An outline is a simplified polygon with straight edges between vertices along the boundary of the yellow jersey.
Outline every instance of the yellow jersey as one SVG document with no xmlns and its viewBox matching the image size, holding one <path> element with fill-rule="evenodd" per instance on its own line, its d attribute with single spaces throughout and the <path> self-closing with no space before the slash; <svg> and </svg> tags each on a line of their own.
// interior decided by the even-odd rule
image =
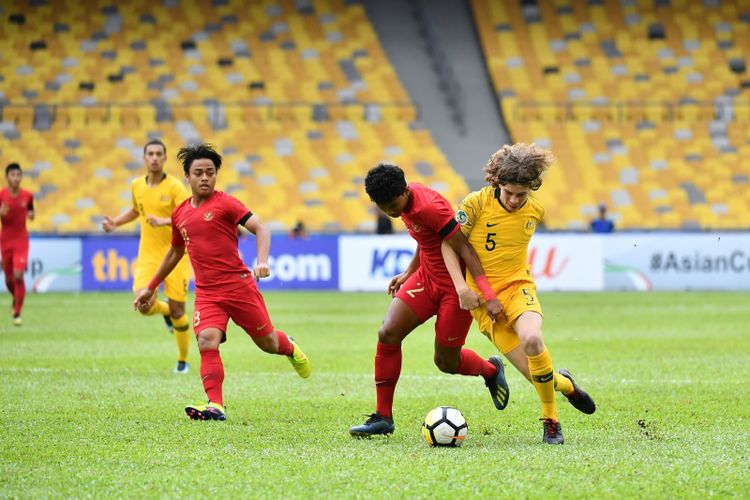
<svg viewBox="0 0 750 500">
<path fill-rule="evenodd" d="M 462 231 L 476 252 L 484 269 L 489 282 L 495 291 L 503 288 L 513 281 L 534 281 L 528 263 L 528 246 L 531 238 L 544 215 L 544 210 L 540 202 L 531 196 L 517 212 L 509 212 L 499 203 L 499 190 L 491 186 L 487 186 L 478 191 L 473 192 L 466 196 L 459 206 L 456 217 Z M 478 289 L 469 273 L 466 280 L 473 289 Z"/>
<path fill-rule="evenodd" d="M 185 185 L 174 176 L 164 173 L 164 176 L 157 186 L 148 186 L 148 176 L 140 176 L 132 181 L 131 186 L 133 208 L 139 215 L 141 230 L 138 253 L 139 261 L 152 260 L 161 261 L 171 245 L 171 237 L 172 233 L 171 226 L 152 227 L 146 220 L 147 215 L 170 218 L 174 208 L 188 198 L 189 194 Z"/>
</svg>

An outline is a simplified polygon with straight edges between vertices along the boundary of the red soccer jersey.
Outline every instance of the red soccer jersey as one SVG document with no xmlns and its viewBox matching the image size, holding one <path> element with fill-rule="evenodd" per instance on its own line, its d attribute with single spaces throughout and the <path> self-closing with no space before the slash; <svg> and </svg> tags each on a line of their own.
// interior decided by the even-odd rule
<svg viewBox="0 0 750 500">
<path fill-rule="evenodd" d="M 0 203 L 8 205 L 9 209 L 7 214 L 1 218 L 2 224 L 2 231 L 0 234 L 0 245 L 4 248 L 8 248 L 18 245 L 27 245 L 29 237 L 26 225 L 26 222 L 29 211 L 33 211 L 33 196 L 31 192 L 20 188 L 18 194 L 13 196 L 7 187 L 0 191 Z"/>
<path fill-rule="evenodd" d="M 220 191 L 215 191 L 199 208 L 192 207 L 192 196 L 177 206 L 172 213 L 172 246 L 186 248 L 194 271 L 196 290 L 207 293 L 215 294 L 236 289 L 247 282 L 255 283 L 252 274 L 239 256 L 238 243 L 238 225 L 245 223 L 252 213 L 244 204 L 232 196 Z"/>
<path fill-rule="evenodd" d="M 454 217 L 454 212 L 449 202 L 441 195 L 435 191 L 419 183 L 408 183 L 413 198 L 401 216 L 410 234 L 419 243 L 419 251 L 420 265 L 425 273 L 442 289 L 450 291 L 454 290 L 454 286 L 443 260 L 441 249 L 442 241 L 450 237 L 461 229 Z"/>
</svg>

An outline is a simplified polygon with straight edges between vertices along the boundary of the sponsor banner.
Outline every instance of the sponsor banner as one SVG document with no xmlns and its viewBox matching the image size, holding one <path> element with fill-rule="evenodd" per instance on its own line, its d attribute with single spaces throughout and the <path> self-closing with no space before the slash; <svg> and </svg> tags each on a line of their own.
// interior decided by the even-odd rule
<svg viewBox="0 0 750 500">
<path fill-rule="evenodd" d="M 604 289 L 604 275 L 601 263 L 603 259 L 603 242 L 600 236 L 593 235 L 571 234 L 570 235 L 541 233 L 533 235 L 529 249 L 528 260 L 537 285 L 537 289 L 541 291 L 599 291 Z"/>
<path fill-rule="evenodd" d="M 681 233 L 620 233 L 604 237 L 605 259 L 605 289 L 611 290 L 750 290 L 750 233 L 701 233 L 697 234 Z"/>
<path fill-rule="evenodd" d="M 599 236 L 579 235 L 561 235 L 542 234 L 534 236 L 529 249 L 529 262 L 539 290 L 603 290 L 604 279 L 601 263 L 603 259 L 602 241 Z M 339 252 L 341 264 L 340 290 L 347 291 L 386 290 L 389 281 L 396 275 L 405 270 L 412 258 L 416 247 L 416 242 L 407 235 L 394 235 L 390 236 L 341 236 L 339 242 Z"/>
<path fill-rule="evenodd" d="M 269 258 L 269 263 L 271 274 L 269 278 L 262 279 L 258 282 L 260 290 L 319 289 L 337 289 L 339 280 L 338 237 L 331 235 L 321 235 L 298 239 L 292 239 L 285 236 L 273 236 Z M 241 257 L 251 270 L 256 262 L 256 239 L 252 236 L 241 238 L 239 245 Z"/>
<path fill-rule="evenodd" d="M 260 289 L 336 289 L 338 284 L 337 236 L 319 236 L 302 239 L 290 239 L 285 236 L 272 236 L 271 252 L 269 256 L 269 265 L 271 269 L 271 277 L 259 281 Z M 82 262 L 82 284 L 84 290 L 130 290 L 137 260 L 138 244 L 138 237 L 94 236 L 83 239 Z M 256 257 L 256 248 L 255 237 L 240 237 L 239 247 L 240 255 L 251 270 Z"/>
<path fill-rule="evenodd" d="M 81 291 L 81 266 L 80 262 L 81 250 L 81 241 L 77 238 L 53 238 L 31 237 L 29 245 L 28 265 L 25 275 L 26 288 L 34 292 Z"/>
<path fill-rule="evenodd" d="M 415 242 L 409 235 L 381 235 L 377 236 L 369 235 L 339 236 L 340 277 L 339 289 L 343 291 L 385 291 L 391 279 L 396 275 L 404 271 L 412 259 L 417 246 Z"/>
</svg>

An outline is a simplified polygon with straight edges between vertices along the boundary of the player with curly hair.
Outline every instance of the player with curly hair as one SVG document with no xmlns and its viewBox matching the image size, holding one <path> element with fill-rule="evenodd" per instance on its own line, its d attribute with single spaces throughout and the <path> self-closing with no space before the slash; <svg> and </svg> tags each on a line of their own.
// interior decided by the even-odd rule
<svg viewBox="0 0 750 500">
<path fill-rule="evenodd" d="M 544 173 L 553 161 L 551 153 L 532 144 L 506 145 L 493 154 L 485 168 L 487 186 L 466 196 L 460 205 L 456 217 L 463 233 L 476 251 L 492 289 L 502 303 L 504 314 L 499 318 L 494 318 L 484 306 L 471 311 L 481 331 L 535 387 L 542 403 L 543 443 L 562 444 L 564 440 L 558 418 L 555 391 L 562 392 L 575 408 L 587 414 L 594 413 L 596 406 L 591 397 L 577 385 L 568 371 L 564 369 L 554 372 L 551 356 L 543 341 L 542 332 L 543 317 L 527 256 L 529 241 L 545 215 L 541 203 L 529 195 L 541 187 Z M 459 261 L 451 247 L 442 245 L 444 258 L 455 285 L 460 289 L 468 285 L 475 290 L 481 289 L 472 273 L 465 279 Z"/>
</svg>

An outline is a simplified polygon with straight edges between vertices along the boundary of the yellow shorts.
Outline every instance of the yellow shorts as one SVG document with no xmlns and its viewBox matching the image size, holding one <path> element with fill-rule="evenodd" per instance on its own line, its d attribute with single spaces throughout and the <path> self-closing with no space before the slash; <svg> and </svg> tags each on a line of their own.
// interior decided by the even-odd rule
<svg viewBox="0 0 750 500">
<path fill-rule="evenodd" d="M 522 313 L 529 311 L 537 312 L 542 316 L 542 312 L 536 292 L 535 282 L 531 281 L 515 281 L 499 291 L 495 291 L 504 309 L 504 315 L 493 323 L 484 306 L 472 311 L 472 315 L 476 321 L 481 332 L 505 355 L 520 345 L 520 340 L 514 328 L 515 322 Z"/>
<path fill-rule="evenodd" d="M 187 301 L 188 289 L 191 272 L 187 255 L 185 255 L 164 281 L 164 289 L 166 297 L 174 301 L 183 303 Z M 135 268 L 133 286 L 132 288 L 134 293 L 141 289 L 145 288 L 153 277 L 161 262 L 149 259 L 143 262 L 139 259 Z"/>
</svg>

